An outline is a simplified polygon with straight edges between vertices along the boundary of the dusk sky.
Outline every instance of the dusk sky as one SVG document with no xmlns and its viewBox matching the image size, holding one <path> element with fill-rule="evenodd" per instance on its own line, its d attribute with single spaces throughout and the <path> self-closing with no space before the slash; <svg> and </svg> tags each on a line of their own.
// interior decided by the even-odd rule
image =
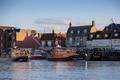
<svg viewBox="0 0 120 80">
<path fill-rule="evenodd" d="M 103 27 L 108 25 L 112 22 L 111 19 L 112 18 L 114 19 L 116 23 L 120 23 L 120 0 L 0 0 L 0 25 L 7 25 L 14 26 L 19 28 L 34 29 L 35 29 L 41 32 L 49 32 L 53 29 L 55 29 L 55 31 L 66 31 L 68 27 L 68 23 L 71 21 L 73 25 L 86 25 L 91 24 L 91 21 L 94 20 L 96 21 L 97 27 L 99 29 L 103 28 Z"/>
</svg>

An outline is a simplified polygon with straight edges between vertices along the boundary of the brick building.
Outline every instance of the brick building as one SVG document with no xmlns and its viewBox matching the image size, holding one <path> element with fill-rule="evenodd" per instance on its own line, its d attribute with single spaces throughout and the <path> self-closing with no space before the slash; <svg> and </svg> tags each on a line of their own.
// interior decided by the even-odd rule
<svg viewBox="0 0 120 80">
<path fill-rule="evenodd" d="M 63 47 L 67 46 L 66 45 L 65 42 L 66 44 L 66 33 L 60 33 L 62 32 L 58 33 L 54 33 L 54 31 L 51 33 L 43 33 L 41 36 L 40 41 L 41 47 L 51 47 L 49 48 L 54 47 L 58 45 L 59 45 Z"/>
<path fill-rule="evenodd" d="M 0 26 L 0 50 L 5 50 L 6 51 L 14 47 L 15 47 L 16 39 L 16 32 L 20 30 L 15 28 L 16 27 L 4 26 Z"/>
</svg>

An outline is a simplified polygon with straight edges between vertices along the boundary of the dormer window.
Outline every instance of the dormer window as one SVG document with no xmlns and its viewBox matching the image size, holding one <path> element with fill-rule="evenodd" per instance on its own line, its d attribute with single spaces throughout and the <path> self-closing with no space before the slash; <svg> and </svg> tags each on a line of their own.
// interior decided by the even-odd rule
<svg viewBox="0 0 120 80">
<path fill-rule="evenodd" d="M 99 36 L 101 35 L 97 34 L 97 38 L 101 37 Z"/>
<path fill-rule="evenodd" d="M 108 31 L 108 28 L 106 28 L 106 31 Z"/>
<path fill-rule="evenodd" d="M 105 33 L 104 37 L 108 37 L 107 33 L 106 35 Z"/>
<path fill-rule="evenodd" d="M 73 34 L 73 30 L 71 30 L 70 33 Z"/>
<path fill-rule="evenodd" d="M 87 29 L 84 29 L 84 33 L 87 33 Z"/>
<path fill-rule="evenodd" d="M 115 33 L 114 36 L 117 37 L 118 37 L 118 33 Z"/>
<path fill-rule="evenodd" d="M 91 33 L 90 38 L 93 38 L 93 35 Z"/>
</svg>

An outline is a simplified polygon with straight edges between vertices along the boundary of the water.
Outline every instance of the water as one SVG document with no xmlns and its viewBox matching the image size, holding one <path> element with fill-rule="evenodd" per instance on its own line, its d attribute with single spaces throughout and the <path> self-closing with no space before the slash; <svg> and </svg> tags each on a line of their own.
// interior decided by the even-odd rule
<svg viewBox="0 0 120 80">
<path fill-rule="evenodd" d="M 53 62 L 45 60 L 33 60 L 29 62 L 13 62 L 7 61 L 9 62 L 4 61 L 0 61 L 0 80 L 120 80 L 120 62 L 118 61 L 102 61 L 104 62 L 96 61 L 91 61 L 85 62 L 87 61 L 83 61 L 61 62 Z"/>
</svg>

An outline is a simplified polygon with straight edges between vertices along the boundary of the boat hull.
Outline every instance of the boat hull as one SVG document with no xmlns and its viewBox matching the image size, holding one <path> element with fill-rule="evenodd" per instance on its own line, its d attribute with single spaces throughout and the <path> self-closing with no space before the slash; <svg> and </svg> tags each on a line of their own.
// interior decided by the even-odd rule
<svg viewBox="0 0 120 80">
<path fill-rule="evenodd" d="M 79 57 L 77 56 L 69 56 L 71 57 L 59 58 L 55 58 L 51 57 L 53 58 L 48 58 L 49 61 L 73 61 L 77 59 Z"/>
<path fill-rule="evenodd" d="M 25 57 L 17 57 L 12 59 L 12 61 L 19 62 L 28 62 L 29 60 L 27 56 Z"/>
<path fill-rule="evenodd" d="M 46 59 L 46 57 L 42 56 L 32 56 L 31 59 L 34 60 L 39 60 Z"/>
</svg>

